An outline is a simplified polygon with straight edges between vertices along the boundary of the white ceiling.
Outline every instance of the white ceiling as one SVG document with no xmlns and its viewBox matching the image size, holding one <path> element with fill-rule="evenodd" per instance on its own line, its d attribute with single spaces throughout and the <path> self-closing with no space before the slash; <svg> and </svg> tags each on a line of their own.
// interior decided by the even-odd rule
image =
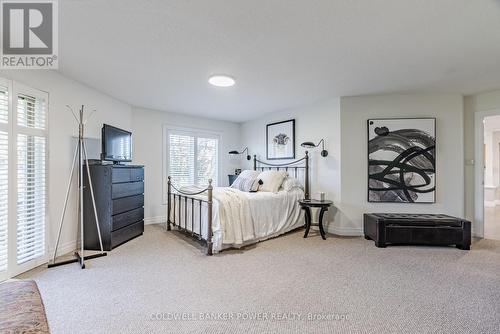
<svg viewBox="0 0 500 334">
<path fill-rule="evenodd" d="M 500 88 L 500 0 L 225 0 L 142 0 L 64 0 L 60 3 L 60 71 L 64 74 L 135 106 L 190 114 L 239 122 L 255 118 L 265 113 L 301 106 L 332 97 L 397 92 L 449 92 L 467 94 Z M 228 73 L 236 78 L 238 84 L 231 88 L 215 88 L 206 83 L 210 74 Z"/>
</svg>

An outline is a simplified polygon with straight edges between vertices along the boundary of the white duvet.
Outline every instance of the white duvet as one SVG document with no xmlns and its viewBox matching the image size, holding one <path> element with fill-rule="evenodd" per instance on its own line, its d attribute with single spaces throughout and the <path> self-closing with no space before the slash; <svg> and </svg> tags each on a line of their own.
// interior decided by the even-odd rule
<svg viewBox="0 0 500 334">
<path fill-rule="evenodd" d="M 226 187 L 224 188 L 214 188 L 213 199 L 212 229 L 213 233 L 213 251 L 217 252 L 223 249 L 233 247 L 240 247 L 283 234 L 293 229 L 303 225 L 303 215 L 297 202 L 305 196 L 301 189 L 295 188 L 289 191 L 281 191 L 277 193 L 263 192 L 249 193 Z M 200 221 L 201 223 L 201 235 L 206 239 L 207 223 L 207 207 L 205 202 L 201 208 L 201 222 L 200 218 L 200 210 L 197 200 L 193 206 L 188 199 L 187 210 L 183 199 L 180 210 L 182 227 L 192 230 L 196 233 L 200 233 Z M 177 206 L 175 212 L 171 212 L 171 220 L 175 216 L 175 220 L 179 225 L 179 207 Z M 196 188 L 183 188 L 184 191 L 196 192 Z M 206 193 L 196 197 L 206 199 Z"/>
</svg>

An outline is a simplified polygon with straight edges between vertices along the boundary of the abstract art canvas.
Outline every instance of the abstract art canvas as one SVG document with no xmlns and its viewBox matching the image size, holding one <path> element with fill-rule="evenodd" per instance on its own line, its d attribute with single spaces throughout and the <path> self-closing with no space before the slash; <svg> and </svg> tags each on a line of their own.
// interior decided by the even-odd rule
<svg viewBox="0 0 500 334">
<path fill-rule="evenodd" d="M 267 125 L 266 130 L 267 152 L 267 160 L 291 159 L 295 159 L 295 119 L 269 124 Z"/>
<path fill-rule="evenodd" d="M 368 202 L 424 203 L 435 203 L 436 169 L 435 165 L 436 159 L 436 140 L 435 136 L 436 128 L 436 120 L 432 118 L 417 118 L 413 119 L 374 119 L 368 120 Z"/>
</svg>

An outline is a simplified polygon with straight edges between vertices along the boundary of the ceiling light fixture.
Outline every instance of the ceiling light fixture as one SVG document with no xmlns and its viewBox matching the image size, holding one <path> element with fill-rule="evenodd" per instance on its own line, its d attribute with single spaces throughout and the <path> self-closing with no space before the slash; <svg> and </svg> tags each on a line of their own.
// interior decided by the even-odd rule
<svg viewBox="0 0 500 334">
<path fill-rule="evenodd" d="M 221 87 L 230 87 L 234 85 L 235 85 L 235 80 L 231 77 L 224 75 L 212 75 L 208 80 L 209 83 L 214 86 Z"/>
</svg>

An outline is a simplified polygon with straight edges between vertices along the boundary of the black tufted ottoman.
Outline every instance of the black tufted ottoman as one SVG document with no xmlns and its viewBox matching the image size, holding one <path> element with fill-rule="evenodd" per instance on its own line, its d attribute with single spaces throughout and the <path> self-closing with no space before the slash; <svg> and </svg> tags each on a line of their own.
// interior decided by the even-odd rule
<svg viewBox="0 0 500 334">
<path fill-rule="evenodd" d="M 370 240 L 374 240 L 377 247 L 386 247 L 387 244 L 411 244 L 434 245 L 456 245 L 457 248 L 469 251 L 471 242 L 471 222 L 463 219 L 441 214 L 399 214 L 377 213 L 370 214 L 364 214 L 364 234 L 366 239 Z"/>
</svg>

